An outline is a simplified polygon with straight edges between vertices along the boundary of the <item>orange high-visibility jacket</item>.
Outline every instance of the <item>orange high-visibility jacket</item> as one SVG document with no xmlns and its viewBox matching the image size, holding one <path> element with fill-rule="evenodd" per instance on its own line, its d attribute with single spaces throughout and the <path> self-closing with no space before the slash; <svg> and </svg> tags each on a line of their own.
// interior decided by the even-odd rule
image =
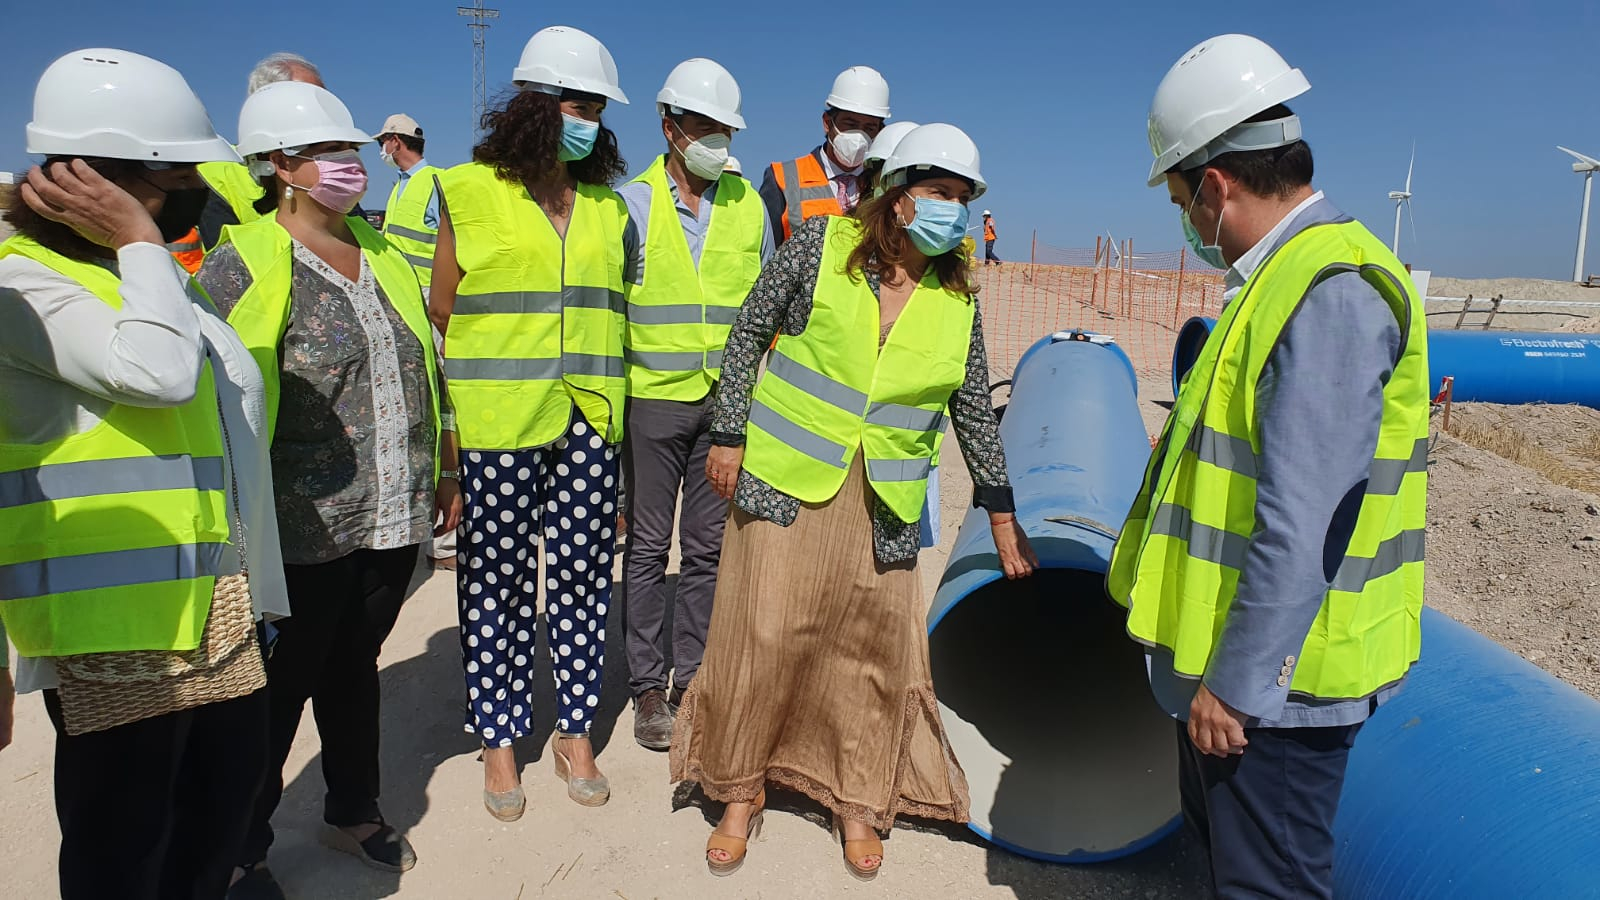
<svg viewBox="0 0 1600 900">
<path fill-rule="evenodd" d="M 191 275 L 195 274 L 198 270 L 205 257 L 205 251 L 200 234 L 196 226 L 178 240 L 166 245 L 167 250 L 171 253 L 179 264 Z"/>
<path fill-rule="evenodd" d="M 814 154 L 808 153 L 794 160 L 770 163 L 775 183 L 782 190 L 785 202 L 785 213 L 783 219 L 783 236 L 786 241 L 804 220 L 822 215 L 843 215 L 834 185 L 830 182 L 820 162 Z"/>
</svg>

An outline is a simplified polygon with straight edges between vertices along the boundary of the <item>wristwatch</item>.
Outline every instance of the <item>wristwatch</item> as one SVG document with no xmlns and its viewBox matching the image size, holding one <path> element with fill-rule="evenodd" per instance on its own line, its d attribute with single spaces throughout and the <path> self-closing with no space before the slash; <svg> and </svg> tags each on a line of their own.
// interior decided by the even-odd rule
<svg viewBox="0 0 1600 900">
<path fill-rule="evenodd" d="M 440 480 L 444 479 L 459 480 L 460 476 L 460 469 L 455 469 L 453 470 L 441 470 L 438 476 Z"/>
</svg>

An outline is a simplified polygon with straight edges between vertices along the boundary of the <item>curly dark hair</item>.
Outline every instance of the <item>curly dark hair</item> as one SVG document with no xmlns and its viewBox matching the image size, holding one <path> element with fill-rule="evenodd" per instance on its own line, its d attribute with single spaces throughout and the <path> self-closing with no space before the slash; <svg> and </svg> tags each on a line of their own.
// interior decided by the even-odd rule
<svg viewBox="0 0 1600 900">
<path fill-rule="evenodd" d="M 8 198 L 2 219 L 19 234 L 32 239 L 45 248 L 77 261 L 90 261 L 105 257 L 107 249 L 81 236 L 69 226 L 44 217 L 34 210 L 23 200 L 19 190 L 13 189 Z M 85 162 L 104 178 L 113 181 L 132 176 L 141 170 L 142 164 L 134 161 L 118 159 L 82 157 Z M 69 163 L 76 157 L 56 156 L 47 158 L 42 164 L 47 174 L 50 166 L 58 162 Z"/>
<path fill-rule="evenodd" d="M 853 280 L 858 280 L 866 273 L 881 275 L 897 266 L 903 265 L 908 238 L 897 218 L 896 203 L 907 194 L 907 186 L 901 185 L 887 189 L 882 195 L 860 203 L 853 216 L 865 226 L 862 241 L 851 252 L 846 263 L 846 271 Z M 928 260 L 943 288 L 962 294 L 975 294 L 978 290 L 972 278 L 971 259 L 960 246 Z"/>
<path fill-rule="evenodd" d="M 473 161 L 493 166 L 498 177 L 508 182 L 527 183 L 545 177 L 557 165 L 562 127 L 561 100 L 557 96 L 537 90 L 524 90 L 514 94 L 496 108 L 485 114 L 483 122 L 485 136 L 473 149 Z M 592 151 L 587 157 L 566 163 L 568 170 L 576 180 L 584 183 L 610 186 L 627 174 L 627 166 L 620 153 L 616 135 L 602 123 Z"/>
</svg>

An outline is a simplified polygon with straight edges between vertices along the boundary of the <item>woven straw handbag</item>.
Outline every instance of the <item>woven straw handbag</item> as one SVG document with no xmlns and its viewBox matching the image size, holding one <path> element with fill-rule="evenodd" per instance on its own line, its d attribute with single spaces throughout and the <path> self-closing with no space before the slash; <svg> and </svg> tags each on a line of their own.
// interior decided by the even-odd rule
<svg viewBox="0 0 1600 900">
<path fill-rule="evenodd" d="M 230 464 L 230 482 L 241 574 L 217 577 L 200 644 L 189 651 L 140 650 L 57 656 L 58 695 L 68 736 L 108 730 L 121 725 L 247 695 L 266 686 L 266 674 L 257 639 L 248 580 L 244 531 L 241 520 L 237 482 Z M 233 458 L 225 420 L 221 428 L 229 460 Z"/>
</svg>

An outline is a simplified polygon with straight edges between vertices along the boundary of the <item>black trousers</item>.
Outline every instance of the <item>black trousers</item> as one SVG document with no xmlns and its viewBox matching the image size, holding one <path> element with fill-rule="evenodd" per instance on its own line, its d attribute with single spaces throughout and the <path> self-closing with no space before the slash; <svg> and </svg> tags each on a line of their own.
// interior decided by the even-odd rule
<svg viewBox="0 0 1600 900">
<path fill-rule="evenodd" d="M 283 793 L 283 769 L 307 700 L 311 701 L 322 747 L 322 770 L 326 786 L 324 821 L 340 828 L 380 821 L 379 725 L 380 697 L 377 662 L 381 646 L 395 624 L 418 559 L 418 545 L 389 550 L 360 550 L 324 564 L 284 566 L 292 616 L 277 623 L 279 634 L 268 663 L 270 754 L 266 775 L 251 818 L 249 832 L 238 862 L 249 865 L 264 860 L 274 837 L 269 823 Z"/>
<path fill-rule="evenodd" d="M 1258 728 L 1245 730 L 1248 745 L 1242 755 L 1222 758 L 1202 754 L 1189 739 L 1186 722 L 1177 722 L 1181 795 L 1184 818 L 1209 853 L 1214 894 L 1220 898 L 1280 898 L 1298 900 L 1333 897 L 1333 826 L 1350 751 L 1361 725 L 1320 728 Z"/>
<path fill-rule="evenodd" d="M 58 733 L 55 754 L 55 801 L 62 837 L 58 867 L 62 900 L 219 900 L 224 896 L 247 829 L 249 811 L 267 767 L 267 691 L 77 736 L 66 735 L 57 692 L 49 689 L 43 699 Z"/>
</svg>

